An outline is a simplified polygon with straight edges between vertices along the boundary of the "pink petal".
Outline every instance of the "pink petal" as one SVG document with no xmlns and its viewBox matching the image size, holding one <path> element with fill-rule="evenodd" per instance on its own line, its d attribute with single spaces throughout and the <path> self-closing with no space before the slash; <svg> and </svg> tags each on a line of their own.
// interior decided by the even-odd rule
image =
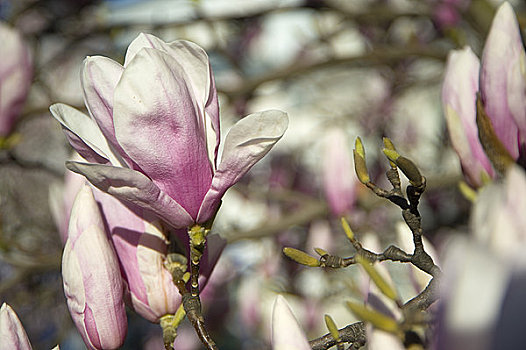
<svg viewBox="0 0 526 350">
<path fill-rule="evenodd" d="M 210 185 L 212 174 L 211 165 L 207 155 L 205 129 L 196 106 L 195 96 L 187 84 L 187 76 L 180 65 L 170 56 L 160 51 L 152 49 L 144 49 L 136 54 L 125 70 L 115 92 L 114 109 L 114 120 L 117 139 L 124 150 L 152 180 L 160 189 L 184 207 L 191 216 L 195 218 L 203 198 Z"/>
<path fill-rule="evenodd" d="M 354 173 L 354 168 L 350 151 L 351 147 L 346 134 L 340 129 L 334 129 L 326 134 L 323 168 L 323 180 L 325 196 L 333 215 L 340 216 L 350 212 L 353 206 L 355 199 L 355 192 L 357 179 Z"/>
<path fill-rule="evenodd" d="M 94 121 L 86 115 L 82 113 L 74 108 L 64 104 L 55 104 L 50 107 L 51 114 L 60 122 L 71 145 L 82 157 L 91 162 L 103 164 L 110 162 L 115 165 L 119 165 L 123 162 L 120 157 L 111 150 L 106 139 Z"/>
<path fill-rule="evenodd" d="M 86 106 L 106 137 L 112 144 L 116 144 L 115 134 L 113 124 L 113 96 L 115 88 L 121 76 L 124 69 L 120 64 L 108 58 L 99 56 L 97 57 L 87 57 L 84 61 L 81 76 L 81 80 Z"/>
<path fill-rule="evenodd" d="M 118 262 L 112 246 L 107 237 L 99 209 L 88 185 L 79 191 L 72 209 L 67 241 L 64 250 L 62 269 L 64 284 L 64 288 L 70 311 L 73 319 L 86 344 L 97 349 L 115 349 L 122 345 L 126 334 L 127 326 L 126 314 L 123 299 L 123 287 Z"/>
<path fill-rule="evenodd" d="M 174 313 L 180 305 L 180 296 L 172 281 L 168 272 L 162 265 L 166 251 L 166 240 L 154 223 L 150 222 L 151 218 L 138 207 L 126 206 L 114 197 L 98 190 L 94 190 L 95 197 L 101 208 L 107 226 L 115 246 L 122 268 L 123 276 L 127 282 L 131 297 L 131 307 L 143 317 L 152 322 L 158 322 L 160 317 L 168 313 Z M 217 235 L 210 235 L 207 239 L 207 246 L 201 264 L 200 285 L 203 290 L 211 273 L 226 243 L 227 242 Z M 182 246 L 187 249 L 188 243 L 188 236 L 185 228 L 176 232 Z"/>
<path fill-rule="evenodd" d="M 212 234 L 207 237 L 206 247 L 205 252 L 201 261 L 201 266 L 200 271 L 199 282 L 200 290 L 204 291 L 210 279 L 210 277 L 220 257 L 222 252 L 226 245 L 227 241 L 217 234 Z"/>
<path fill-rule="evenodd" d="M 288 126 L 288 118 L 286 113 L 276 110 L 267 111 L 252 114 L 237 122 L 228 133 L 225 139 L 221 162 L 218 167 L 209 190 L 204 199 L 200 209 L 197 221 L 201 223 L 206 221 L 213 216 L 222 197 L 226 190 L 236 183 L 251 167 L 267 154 L 277 141 L 282 137 Z"/>
<path fill-rule="evenodd" d="M 140 172 L 129 169 L 103 165 L 81 163 L 77 162 L 67 162 L 66 165 L 70 170 L 83 175 L 95 186 L 104 192 L 108 193 L 122 200 L 139 206 L 144 209 L 149 210 L 153 212 L 169 224 L 176 228 L 188 227 L 194 221 L 186 211 L 174 200 L 158 188 L 150 179 Z"/>
<path fill-rule="evenodd" d="M 213 75 L 206 52 L 199 46 L 189 41 L 179 40 L 170 43 L 166 43 L 153 35 L 141 33 L 129 46 L 127 51 L 124 65 L 126 67 L 140 50 L 144 48 L 151 48 L 165 52 L 177 61 L 182 67 L 188 78 L 189 84 L 192 88 L 200 113 L 201 118 L 207 117 L 215 134 L 215 146 L 213 143 L 208 145 L 209 151 L 212 151 L 214 156 L 209 159 L 217 159 L 217 151 L 220 140 L 220 128 L 218 99 Z"/>
<path fill-rule="evenodd" d="M 519 156 L 518 143 L 518 130 L 512 110 L 508 100 L 509 88 L 517 84 L 508 82 L 510 75 L 510 69 L 514 72 L 520 54 L 523 49 L 520 33 L 516 17 L 510 4 L 506 2 L 499 8 L 495 16 L 483 50 L 480 80 L 480 90 L 486 111 L 492 122 L 495 132 L 515 160 Z"/>
<path fill-rule="evenodd" d="M 480 64 L 478 59 L 468 46 L 461 50 L 454 50 L 449 55 L 442 90 L 442 102 L 451 142 L 460 159 L 463 170 L 469 182 L 474 186 L 481 186 L 483 172 L 493 176 L 494 172 L 478 138 L 478 131 L 476 123 L 476 115 L 475 100 L 479 85 L 478 81 Z"/>
<path fill-rule="evenodd" d="M 128 284 L 128 288 L 133 297 L 131 307 L 136 309 L 138 304 L 147 305 L 146 289 L 140 275 L 136 256 L 137 248 L 141 236 L 145 229 L 145 223 L 141 216 L 144 210 L 131 204 L 125 205 L 119 200 L 113 196 L 94 188 L 93 192 L 96 200 L 102 209 L 102 213 L 106 226 L 111 237 L 122 268 L 123 277 Z M 148 317 L 152 311 L 150 310 L 145 314 L 136 310 L 139 313 L 152 322 L 156 320 L 156 316 Z"/>
<path fill-rule="evenodd" d="M 128 158 L 116 140 L 113 119 L 113 105 L 114 91 L 124 69 L 120 64 L 106 57 L 97 56 L 95 57 L 88 57 L 85 59 L 81 75 L 81 82 L 84 94 L 85 103 L 91 115 L 104 135 L 109 144 L 121 155 Z"/>
<path fill-rule="evenodd" d="M 145 222 L 145 229 L 139 240 L 136 252 L 136 259 L 138 263 L 138 269 L 146 290 L 147 298 L 147 303 L 157 319 L 167 314 L 174 314 L 181 303 L 181 297 L 177 289 L 173 283 L 171 275 L 164 265 L 168 243 L 161 230 L 153 223 Z M 182 229 L 181 235 L 186 235 L 186 230 Z"/>
<path fill-rule="evenodd" d="M 512 63 L 508 72 L 508 104 L 511 112 L 516 124 L 519 129 L 521 138 L 520 142 L 526 142 L 526 55 L 523 48 L 514 62 Z"/>
<path fill-rule="evenodd" d="M 0 349 L 4 350 L 31 350 L 32 348 L 23 326 L 13 309 L 7 304 L 3 303 L 0 309 Z"/>
</svg>

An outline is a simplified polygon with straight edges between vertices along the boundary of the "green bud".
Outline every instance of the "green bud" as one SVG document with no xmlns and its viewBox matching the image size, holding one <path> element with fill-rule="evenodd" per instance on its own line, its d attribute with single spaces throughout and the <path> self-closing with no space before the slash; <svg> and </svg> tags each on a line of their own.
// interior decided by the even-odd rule
<svg viewBox="0 0 526 350">
<path fill-rule="evenodd" d="M 396 151 L 396 149 L 394 145 L 390 139 L 386 137 L 383 138 L 383 144 L 384 142 L 385 149 L 393 151 L 397 152 Z M 392 168 L 396 168 L 396 164 L 392 161 L 390 159 L 390 165 Z"/>
<path fill-rule="evenodd" d="M 343 228 L 346 235 L 350 241 L 354 241 L 355 239 L 354 234 L 349 224 L 345 218 L 343 216 L 341 219 L 341 224 Z"/>
<path fill-rule="evenodd" d="M 391 300 L 396 301 L 398 298 L 397 294 L 394 288 L 384 279 L 373 265 L 365 258 L 358 254 L 356 256 L 356 260 L 364 269 L 371 279 L 382 293 Z"/>
<path fill-rule="evenodd" d="M 384 145 L 386 149 L 396 151 L 396 149 L 394 145 L 390 139 L 386 137 L 384 137 L 383 140 Z"/>
<path fill-rule="evenodd" d="M 400 155 L 396 150 L 392 149 L 385 148 L 382 150 L 383 152 L 389 160 L 395 163 L 400 156 Z"/>
<path fill-rule="evenodd" d="M 324 250 L 321 248 L 314 248 L 314 249 L 318 255 L 322 256 L 327 255 L 328 255 L 328 252 Z"/>
<path fill-rule="evenodd" d="M 466 182 L 462 181 L 460 181 L 458 185 L 459 190 L 466 199 L 473 203 L 474 203 L 477 197 L 477 192 L 470 187 Z"/>
<path fill-rule="evenodd" d="M 355 141 L 355 149 L 362 158 L 365 158 L 365 153 L 364 149 L 363 144 L 360 137 L 357 137 Z"/>
<path fill-rule="evenodd" d="M 364 184 L 366 184 L 370 182 L 370 180 L 367 169 L 366 164 L 364 157 L 360 155 L 357 149 L 353 150 L 354 159 L 355 171 L 360 182 Z"/>
<path fill-rule="evenodd" d="M 326 314 L 325 316 L 324 314 L 325 325 L 326 323 L 327 328 L 332 336 L 336 341 L 339 341 L 340 339 L 339 332 L 338 328 L 335 323 L 331 316 Z"/>
<path fill-rule="evenodd" d="M 384 148 L 383 152 L 390 161 L 400 168 L 407 178 L 408 178 L 412 185 L 417 186 L 421 186 L 423 182 L 423 178 L 417 166 L 410 160 L 400 155 L 396 150 Z"/>
<path fill-rule="evenodd" d="M 395 163 L 405 175 L 413 186 L 421 186 L 423 182 L 423 178 L 418 168 L 412 161 L 407 158 L 400 156 Z"/>
<path fill-rule="evenodd" d="M 319 260 L 309 255 L 302 251 L 292 248 L 288 247 L 284 247 L 286 248 L 283 248 L 283 253 L 289 258 L 295 261 L 300 264 L 313 267 L 318 267 L 321 265 L 320 264 Z"/>
<path fill-rule="evenodd" d="M 183 281 L 186 283 L 190 280 L 191 274 L 190 272 L 186 272 L 183 276 Z"/>
<path fill-rule="evenodd" d="M 379 329 L 387 332 L 396 334 L 400 331 L 396 320 L 377 311 L 370 309 L 366 307 L 361 303 L 351 302 L 347 302 L 347 305 L 353 314 L 359 319 L 363 321 L 371 323 L 375 327 Z"/>
</svg>

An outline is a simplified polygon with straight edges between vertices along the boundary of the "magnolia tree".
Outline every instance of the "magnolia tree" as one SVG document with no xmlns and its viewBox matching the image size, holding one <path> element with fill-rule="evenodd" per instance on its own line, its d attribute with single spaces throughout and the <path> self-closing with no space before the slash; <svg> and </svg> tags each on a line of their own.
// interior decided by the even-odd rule
<svg viewBox="0 0 526 350">
<path fill-rule="evenodd" d="M 265 44 L 250 30 L 233 51 L 223 50 L 238 76 L 214 76 L 212 52 L 189 40 L 164 41 L 160 35 L 141 33 L 128 42 L 122 60 L 101 56 L 87 56 L 80 67 L 80 97 L 57 103 L 53 89 L 36 91 L 36 85 L 48 86 L 49 79 L 32 83 L 32 74 L 43 71 L 45 56 L 36 55 L 36 70 L 23 35 L 4 23 L 0 27 L 6 54 L 0 65 L 0 142 L 2 165 L 33 168 L 41 165 L 23 160 L 26 117 L 38 112 L 23 109 L 31 87 L 30 103 L 53 100 L 49 110 L 74 152 L 66 162 L 67 172 L 62 182 L 50 184 L 50 211 L 55 221 L 61 259 L 24 248 L 23 241 L 0 234 L 0 261 L 24 270 L 0 287 L 2 293 L 31 275 L 60 269 L 63 299 L 81 340 L 88 349 L 138 348 L 133 339 L 137 323 L 158 325 L 163 339 L 144 344 L 147 349 L 239 348 L 308 349 L 463 349 L 522 348 L 525 341 L 521 326 L 526 314 L 525 290 L 526 198 L 526 56 L 518 20 L 511 4 L 503 2 L 495 13 L 479 60 L 469 45 L 442 55 L 418 46 L 404 53 L 374 48 L 366 54 L 328 57 L 306 41 L 289 65 L 260 78 L 242 75 L 244 61 L 235 59 L 245 42 L 261 48 Z M 382 75 L 370 74 L 356 85 L 357 98 L 349 106 L 366 101 L 369 109 L 353 132 L 341 120 L 312 128 L 323 131 L 314 138 L 302 133 L 317 103 L 317 114 L 339 114 L 338 106 L 328 94 L 305 109 L 281 102 L 286 84 L 306 85 L 298 76 L 334 65 L 380 63 L 403 76 L 417 73 L 412 56 L 446 59 L 445 72 L 440 80 L 442 109 L 455 159 L 465 178 L 447 182 L 436 167 L 416 134 L 426 134 L 429 125 L 417 131 L 409 113 L 400 120 L 385 118 L 399 108 L 399 91 L 407 81 L 393 80 L 389 88 Z M 453 32 L 463 25 L 463 17 L 480 13 L 471 1 L 442 1 L 422 5 L 439 38 L 459 39 Z M 17 314 L 0 294 L 0 349 L 32 349 L 30 340 Z M 457 211 L 455 200 L 467 204 L 457 234 L 435 234 L 431 243 L 426 221 L 441 221 L 428 214 L 445 201 Z M 339 2 L 307 3 L 287 10 L 327 11 L 319 25 L 361 12 Z M 39 2 L 14 12 L 12 21 L 40 40 L 34 48 L 47 45 L 34 28 L 47 23 L 31 10 Z M 305 148 L 316 140 L 319 158 L 298 166 L 290 156 L 295 147 Z M 313 73 L 310 83 L 330 77 L 324 86 L 332 94 L 341 93 L 340 72 L 323 71 L 322 78 Z M 385 2 L 384 15 L 392 28 L 403 15 L 392 2 Z M 373 42 L 381 25 L 369 23 L 366 15 L 360 31 Z M 321 199 L 311 200 L 317 181 L 309 177 L 309 167 L 319 167 Z M 229 294 L 235 294 L 241 316 L 226 318 Z M 443 181 L 450 187 L 458 183 L 461 195 L 453 199 L 441 196 Z M 233 346 L 217 329 L 217 320 L 241 339 Z M 70 17 L 79 9 L 90 12 L 91 1 L 62 7 Z M 337 45 L 341 27 L 316 39 Z M 198 13 L 208 24 L 221 20 L 208 12 L 206 0 Z M 301 88 L 293 91 L 306 106 L 309 92 Z M 76 347 L 58 336 L 53 344 L 67 349 Z M 232 211 L 234 224 L 225 226 L 218 222 Z M 259 194 L 261 206 L 254 210 L 258 192 L 273 192 L 277 187 L 280 195 Z M 225 124 L 225 114 L 249 115 Z M 273 236 L 280 238 L 244 245 L 235 244 Z M 275 9 L 271 7 L 252 15 L 262 19 Z M 236 278 L 237 270 L 251 270 L 250 277 Z M 237 187 L 250 189 L 237 199 L 233 193 Z M 95 29 L 79 27 L 78 39 Z M 421 43 L 435 40 L 414 31 Z M 264 84 L 282 80 L 289 82 L 276 88 Z M 371 90 L 376 102 L 370 104 L 364 90 Z M 217 88 L 216 77 L 232 84 Z M 366 9 L 373 17 L 379 14 L 374 6 Z M 394 29 L 388 33 L 400 39 L 405 38 Z M 198 342 L 187 341 L 192 333 Z M 33 320 L 24 316 L 26 327 Z"/>
</svg>

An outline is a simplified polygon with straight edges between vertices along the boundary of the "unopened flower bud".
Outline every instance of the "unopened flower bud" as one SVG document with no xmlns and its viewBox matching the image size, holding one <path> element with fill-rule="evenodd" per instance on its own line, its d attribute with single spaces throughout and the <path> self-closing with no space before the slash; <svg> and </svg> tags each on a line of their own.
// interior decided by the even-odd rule
<svg viewBox="0 0 526 350">
<path fill-rule="evenodd" d="M 7 304 L 4 302 L 0 309 L 0 350 L 31 350 L 32 348 L 26 333 L 21 323 L 13 309 Z"/>
<path fill-rule="evenodd" d="M 79 192 L 73 205 L 68 232 L 68 237 L 64 250 L 62 266 L 64 289 L 69 309 L 74 322 L 88 348 L 93 349 L 115 349 L 120 347 L 124 341 L 127 329 L 127 322 L 123 296 L 124 289 L 119 266 L 113 247 L 107 237 L 103 221 L 98 207 L 91 190 L 88 186 L 84 186 Z"/>
</svg>

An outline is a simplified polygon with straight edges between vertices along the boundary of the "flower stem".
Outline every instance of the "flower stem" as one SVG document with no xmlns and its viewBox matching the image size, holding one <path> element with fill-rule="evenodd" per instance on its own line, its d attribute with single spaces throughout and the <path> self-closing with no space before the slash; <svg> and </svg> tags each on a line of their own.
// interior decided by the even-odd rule
<svg viewBox="0 0 526 350">
<path fill-rule="evenodd" d="M 191 292 L 183 294 L 183 305 L 189 319 L 197 333 L 202 343 L 206 345 L 207 349 L 218 349 L 215 343 L 210 336 L 204 325 L 204 319 L 201 312 L 201 303 L 199 295 L 199 279 L 200 262 L 203 255 L 206 244 L 206 237 L 209 231 L 209 230 L 199 225 L 195 225 L 188 230 L 190 241 L 191 280 Z"/>
<path fill-rule="evenodd" d="M 199 338 L 208 350 L 212 350 L 219 349 L 208 333 L 205 327 L 201 309 L 201 303 L 199 293 L 199 279 L 200 261 L 203 255 L 206 244 L 206 237 L 209 230 L 199 225 L 195 225 L 188 230 L 190 250 L 190 257 L 191 273 L 187 273 L 187 258 L 175 252 L 170 252 L 167 256 L 167 260 L 164 265 L 170 272 L 174 283 L 182 297 L 182 304 L 185 313 L 195 330 Z M 188 291 L 186 284 L 190 279 L 190 291 Z"/>
</svg>

